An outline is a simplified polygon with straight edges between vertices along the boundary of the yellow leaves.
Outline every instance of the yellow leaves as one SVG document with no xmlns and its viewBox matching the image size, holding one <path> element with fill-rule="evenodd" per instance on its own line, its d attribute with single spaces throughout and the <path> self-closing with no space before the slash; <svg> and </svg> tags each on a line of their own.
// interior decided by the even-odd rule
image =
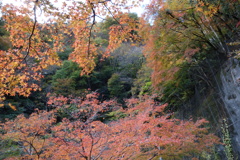
<svg viewBox="0 0 240 160">
<path fill-rule="evenodd" d="M 219 9 L 219 6 L 217 6 L 213 4 L 199 0 L 198 0 L 197 4 L 198 4 L 195 9 L 195 11 L 199 12 L 206 16 L 211 17 L 215 14 L 216 14 Z"/>
<path fill-rule="evenodd" d="M 94 47 L 89 49 L 91 50 L 88 50 L 88 48 L 84 46 L 81 47 L 79 46 L 70 54 L 69 59 L 79 64 L 79 68 L 80 67 L 82 68 L 81 75 L 92 73 L 90 72 L 95 68 L 96 64 L 95 65 L 95 60 L 97 53 L 95 46 L 91 45 L 90 47 Z M 88 45 L 87 43 L 86 45 Z"/>
<path fill-rule="evenodd" d="M 226 44 L 230 46 L 240 45 L 240 41 L 235 41 L 237 42 L 232 42 Z"/>
<path fill-rule="evenodd" d="M 191 3 L 190 5 L 191 2 L 188 0 L 168 0 L 164 3 L 166 3 L 165 6 L 165 8 L 167 8 L 171 10 L 180 11 L 187 9 L 191 7 Z"/>
<path fill-rule="evenodd" d="M 203 12 L 203 8 L 201 7 L 197 7 L 196 10 L 198 12 Z"/>
<path fill-rule="evenodd" d="M 186 61 L 183 59 L 178 59 L 175 64 L 178 66 L 179 65 L 183 63 L 184 62 Z"/>
<path fill-rule="evenodd" d="M 8 103 L 9 106 L 12 110 L 16 111 L 17 110 L 16 106 L 15 106 L 10 103 Z"/>
</svg>

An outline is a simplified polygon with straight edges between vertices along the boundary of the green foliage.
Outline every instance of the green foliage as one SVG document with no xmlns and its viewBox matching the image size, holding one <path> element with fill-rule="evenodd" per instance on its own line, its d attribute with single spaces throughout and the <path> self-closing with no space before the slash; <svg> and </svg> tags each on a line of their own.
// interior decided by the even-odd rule
<svg viewBox="0 0 240 160">
<path fill-rule="evenodd" d="M 139 20 L 139 18 L 137 14 L 138 13 L 129 13 L 128 16 L 133 19 L 135 20 Z"/>
<path fill-rule="evenodd" d="M 163 85 L 164 88 L 163 93 L 162 101 L 168 103 L 170 107 L 171 106 L 177 106 L 180 104 L 182 104 L 191 98 L 191 97 L 194 93 L 194 84 L 193 80 L 190 75 L 188 71 L 188 64 L 184 65 L 186 66 L 182 66 L 180 70 L 175 74 L 173 79 L 165 82 Z"/>
<path fill-rule="evenodd" d="M 207 93 L 209 88 L 213 87 L 214 83 L 214 74 L 219 70 L 219 66 L 225 61 L 225 57 L 220 54 L 209 48 L 208 49 L 204 49 L 200 51 L 192 57 L 193 61 L 186 62 L 179 65 L 179 69 L 174 75 L 172 79 L 164 81 L 163 83 L 159 84 L 163 90 L 157 91 L 163 94 L 161 100 L 162 101 L 169 104 L 168 108 L 174 107 L 174 110 L 177 110 L 181 106 L 188 102 L 194 97 L 196 89 L 198 93 L 203 95 Z M 212 52 L 216 54 L 208 54 Z"/>
<path fill-rule="evenodd" d="M 148 66 L 147 68 L 146 64 L 143 64 L 141 68 L 138 71 L 136 75 L 136 78 L 134 79 L 133 86 L 131 89 L 132 95 L 142 95 L 151 94 L 152 87 L 151 76 L 152 71 Z"/>
<path fill-rule="evenodd" d="M 120 78 L 119 74 L 115 73 L 114 73 L 108 81 L 108 89 L 110 93 L 111 96 L 114 97 L 121 98 L 123 96 L 124 88 L 124 87 L 120 79 Z"/>
<path fill-rule="evenodd" d="M 52 83 L 54 91 L 58 94 L 66 96 L 71 95 L 78 95 L 82 92 L 81 91 L 88 88 L 87 77 L 88 76 L 84 76 L 80 77 L 80 73 L 81 69 L 79 68 L 77 64 L 71 61 L 63 61 L 63 65 L 62 66 L 52 77 Z"/>
<path fill-rule="evenodd" d="M 225 119 L 223 119 L 223 123 L 221 128 L 222 130 L 222 135 L 223 133 L 222 139 L 225 146 L 224 147 L 224 151 L 226 156 L 228 160 L 234 160 L 233 151 L 232 144 L 229 131 L 229 127 L 227 123 L 227 120 Z"/>
<path fill-rule="evenodd" d="M 69 47 L 65 50 L 63 51 L 65 52 L 59 52 L 58 55 L 61 60 L 68 60 L 69 54 L 74 50 L 70 47 Z"/>
<path fill-rule="evenodd" d="M 7 31 L 5 30 L 4 25 L 5 22 L 0 18 L 0 50 L 6 50 L 10 48 L 11 44 L 11 43 L 8 38 L 9 35 Z"/>
<path fill-rule="evenodd" d="M 107 46 L 108 45 L 108 41 L 107 40 L 100 37 L 96 37 L 94 40 L 94 43 L 95 41 L 96 45 L 101 46 Z M 102 34 L 102 37 L 106 37 L 108 35 L 105 35 L 104 31 Z"/>
<path fill-rule="evenodd" d="M 70 120 L 74 120 L 77 119 L 73 116 L 73 112 L 74 113 L 78 112 L 78 108 L 79 109 L 76 104 L 70 104 L 69 107 L 62 106 L 58 108 L 57 113 L 57 118 L 58 120 L 62 120 L 62 119 L 66 118 Z"/>
<path fill-rule="evenodd" d="M 60 95 L 66 96 L 68 95 L 72 95 L 76 94 L 76 84 L 74 80 L 69 78 L 65 78 L 63 79 L 56 79 L 56 80 L 53 84 L 53 89 L 55 92 L 56 93 Z"/>
<path fill-rule="evenodd" d="M 109 38 L 109 34 L 110 28 L 112 25 L 116 25 L 119 23 L 113 18 L 108 16 L 108 17 L 105 18 L 106 20 L 102 22 L 98 23 L 99 29 L 100 27 L 100 32 L 96 33 L 96 38 L 94 40 L 99 46 L 100 44 L 105 47 L 107 47 Z"/>
<path fill-rule="evenodd" d="M 1 19 L 3 18 L 0 18 L 0 36 L 9 35 L 5 28 L 4 27 L 5 22 Z"/>
<path fill-rule="evenodd" d="M 133 92 L 131 90 L 133 86 L 134 80 L 135 79 L 136 79 L 138 72 L 145 60 L 142 53 L 142 48 L 140 47 L 133 46 L 129 43 L 125 43 L 121 45 L 115 52 L 111 53 L 111 57 L 109 58 L 110 64 L 110 65 L 113 69 L 113 72 L 119 75 L 122 87 L 123 87 L 121 95 L 118 95 L 118 97 L 126 98 L 131 96 Z M 150 77 L 150 72 L 149 75 Z"/>
<path fill-rule="evenodd" d="M 138 94 L 142 95 L 145 95 L 146 94 L 151 90 L 152 82 L 146 82 L 144 86 L 141 88 L 141 92 Z"/>
<path fill-rule="evenodd" d="M 110 27 L 114 25 L 117 25 L 118 23 L 114 18 L 107 16 L 109 17 L 104 18 L 107 19 L 102 23 L 101 24 L 101 29 L 105 30 L 109 30 Z"/>
<path fill-rule="evenodd" d="M 53 80 L 59 79 L 70 78 L 75 80 L 79 78 L 80 76 L 80 71 L 81 71 L 77 64 L 71 61 L 65 60 L 67 61 L 63 61 L 63 65 L 62 65 L 61 69 L 58 70 L 55 75 L 52 76 Z"/>
<path fill-rule="evenodd" d="M 71 61 L 63 61 L 63 65 L 62 66 L 52 77 L 52 83 L 55 93 L 66 96 L 71 95 L 79 95 L 84 91 L 87 89 L 96 90 L 100 93 L 106 95 L 106 96 L 109 94 L 107 89 L 107 85 L 108 79 L 112 76 L 113 72 L 113 69 L 110 64 L 108 59 L 104 60 L 106 61 L 99 61 L 93 72 L 91 74 L 87 75 L 80 76 L 80 72 L 81 70 L 76 63 L 75 63 Z"/>
<path fill-rule="evenodd" d="M 18 143 L 10 139 L 6 139 L 8 140 L 4 139 L 4 140 L 0 138 L 0 159 L 5 159 L 11 157 L 19 157 L 21 153 L 21 149 L 19 148 Z M 1 135 L 1 131 L 0 133 Z"/>
<path fill-rule="evenodd" d="M 89 75 L 89 82 L 91 86 L 91 90 L 98 90 L 99 93 L 104 94 L 108 94 L 107 91 L 107 84 L 109 77 L 110 79 L 113 73 L 113 68 L 110 64 L 110 63 L 109 59 L 105 59 L 104 61 L 99 61 L 93 72 Z"/>
<path fill-rule="evenodd" d="M 136 78 L 137 73 L 140 68 L 141 68 L 142 64 L 143 63 L 139 60 L 140 61 L 134 61 L 131 63 L 127 63 L 126 65 L 122 66 L 120 66 L 120 70 L 121 74 L 122 75 L 126 77 L 132 78 Z M 126 57 L 126 61 L 128 60 Z M 140 57 L 139 59 L 141 59 Z"/>
<path fill-rule="evenodd" d="M 0 35 L 0 50 L 6 50 L 10 48 L 10 42 L 6 36 L 2 36 L 2 38 Z"/>
<path fill-rule="evenodd" d="M 13 119 L 18 116 L 18 115 L 23 113 L 23 112 L 27 110 L 25 108 L 21 106 L 20 108 L 19 104 L 21 103 L 17 102 L 14 102 L 13 99 L 8 99 L 8 102 L 15 106 L 16 106 L 16 110 L 13 110 L 13 109 L 9 107 L 8 103 L 6 102 L 5 106 L 0 108 L 0 122 L 5 121 L 5 119 Z"/>
<path fill-rule="evenodd" d="M 107 113 L 105 119 L 104 117 L 104 121 L 115 121 L 120 119 L 123 118 L 127 117 L 127 114 L 123 112 L 118 110 L 119 111 L 115 111 Z"/>
</svg>

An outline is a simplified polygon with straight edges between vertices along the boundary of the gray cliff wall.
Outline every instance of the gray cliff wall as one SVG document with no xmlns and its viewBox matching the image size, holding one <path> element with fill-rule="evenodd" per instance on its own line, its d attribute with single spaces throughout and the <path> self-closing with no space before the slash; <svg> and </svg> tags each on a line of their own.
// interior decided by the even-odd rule
<svg viewBox="0 0 240 160">
<path fill-rule="evenodd" d="M 220 72 L 220 82 L 218 82 L 219 86 L 219 93 L 221 100 L 222 98 L 223 105 L 228 115 L 228 119 L 230 123 L 230 128 L 231 126 L 233 130 L 231 134 L 232 138 L 233 146 L 235 152 L 239 155 L 240 155 L 240 61 L 235 59 L 228 59 L 230 60 L 226 61 L 222 68 Z"/>
</svg>

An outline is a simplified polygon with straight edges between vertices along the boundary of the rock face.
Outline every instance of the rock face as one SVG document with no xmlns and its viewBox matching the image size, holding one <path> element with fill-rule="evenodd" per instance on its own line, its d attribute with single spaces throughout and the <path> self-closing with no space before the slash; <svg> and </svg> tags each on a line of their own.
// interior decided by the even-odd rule
<svg viewBox="0 0 240 160">
<path fill-rule="evenodd" d="M 240 153 L 240 61 L 235 59 L 229 59 L 223 66 L 220 72 L 220 77 L 219 88 L 219 94 L 222 100 L 225 109 L 226 109 L 230 123 L 232 123 L 228 126 L 233 128 L 232 139 L 234 151 L 238 154 L 239 157 Z"/>
</svg>

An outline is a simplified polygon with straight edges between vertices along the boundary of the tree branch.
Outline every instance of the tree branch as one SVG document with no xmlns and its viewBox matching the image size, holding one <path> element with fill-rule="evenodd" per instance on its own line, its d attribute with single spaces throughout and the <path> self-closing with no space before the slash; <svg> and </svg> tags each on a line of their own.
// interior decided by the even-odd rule
<svg viewBox="0 0 240 160">
<path fill-rule="evenodd" d="M 31 47 L 32 37 L 34 34 L 34 32 L 36 28 L 37 20 L 36 11 L 38 0 L 36 0 L 34 6 L 33 11 L 34 9 L 34 22 L 33 26 L 32 31 L 28 39 L 28 47 L 27 52 L 24 58 L 23 57 L 23 61 L 26 61 L 26 59 L 28 56 L 30 52 Z"/>
<path fill-rule="evenodd" d="M 108 7 L 104 4 L 103 3 L 104 6 L 108 11 L 111 15 L 114 20 L 120 25 L 122 30 L 124 30 L 123 26 L 122 25 L 115 17 Z"/>
<path fill-rule="evenodd" d="M 93 16 L 93 20 L 90 28 L 89 34 L 88 47 L 88 57 L 90 54 L 91 40 L 93 26 L 95 25 L 96 21 L 96 13 L 94 8 L 94 4 L 92 3 L 90 3 L 91 7 L 91 9 L 93 14 L 92 18 Z"/>
</svg>

